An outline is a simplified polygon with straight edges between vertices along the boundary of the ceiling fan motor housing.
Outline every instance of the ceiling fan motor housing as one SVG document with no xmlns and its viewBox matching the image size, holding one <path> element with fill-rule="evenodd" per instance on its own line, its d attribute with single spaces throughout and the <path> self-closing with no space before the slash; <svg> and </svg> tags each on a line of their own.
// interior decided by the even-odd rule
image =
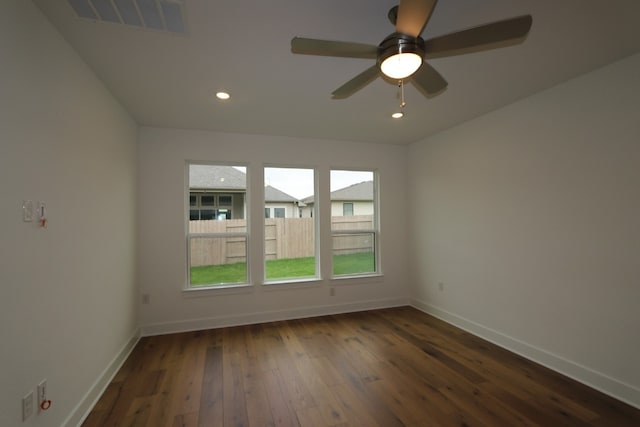
<svg viewBox="0 0 640 427">
<path fill-rule="evenodd" d="M 401 33 L 395 32 L 386 37 L 378 46 L 377 61 L 378 68 L 384 60 L 398 53 L 414 53 L 423 58 L 425 54 L 425 45 L 424 40 L 420 37 L 414 37 Z"/>
</svg>

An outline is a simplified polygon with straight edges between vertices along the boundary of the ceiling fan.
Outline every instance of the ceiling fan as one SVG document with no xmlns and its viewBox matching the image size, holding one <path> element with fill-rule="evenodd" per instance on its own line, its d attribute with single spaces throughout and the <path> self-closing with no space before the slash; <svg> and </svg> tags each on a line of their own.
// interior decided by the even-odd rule
<svg viewBox="0 0 640 427">
<path fill-rule="evenodd" d="M 397 30 L 388 36 L 377 46 L 358 43 L 294 37 L 291 41 L 291 49 L 293 53 L 300 54 L 375 59 L 376 63 L 334 91 L 331 96 L 336 99 L 347 98 L 379 76 L 389 80 L 401 83 L 408 79 L 426 96 L 433 96 L 447 87 L 447 81 L 424 59 L 429 59 L 487 50 L 511 45 L 522 42 L 532 26 L 532 15 L 524 15 L 471 28 L 425 40 L 420 36 L 436 5 L 437 0 L 400 0 L 400 4 L 389 11 L 388 17 Z"/>
</svg>

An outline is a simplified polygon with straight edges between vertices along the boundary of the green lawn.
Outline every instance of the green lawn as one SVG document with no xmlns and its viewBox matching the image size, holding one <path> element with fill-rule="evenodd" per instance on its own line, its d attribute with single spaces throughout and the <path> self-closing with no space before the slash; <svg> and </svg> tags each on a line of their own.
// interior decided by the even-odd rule
<svg viewBox="0 0 640 427">
<path fill-rule="evenodd" d="M 246 283 L 246 263 L 236 263 L 216 266 L 200 266 L 191 268 L 191 286 L 218 284 Z M 274 260 L 266 262 L 267 280 L 311 277 L 315 277 L 315 262 L 313 257 Z M 344 255 L 338 255 L 333 257 L 333 271 L 334 275 L 367 273 L 376 271 L 373 252 Z"/>
</svg>

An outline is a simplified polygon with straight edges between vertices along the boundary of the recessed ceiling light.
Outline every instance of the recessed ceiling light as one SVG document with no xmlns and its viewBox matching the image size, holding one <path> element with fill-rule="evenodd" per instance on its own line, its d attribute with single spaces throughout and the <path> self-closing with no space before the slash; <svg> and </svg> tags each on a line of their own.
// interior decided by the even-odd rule
<svg viewBox="0 0 640 427">
<path fill-rule="evenodd" d="M 403 117 L 404 115 L 404 113 L 402 112 L 396 112 L 392 114 L 391 117 L 395 119 L 399 119 Z"/>
<path fill-rule="evenodd" d="M 217 98 L 222 100 L 226 100 L 230 98 L 230 97 L 229 93 L 220 91 L 222 92 L 217 92 L 216 95 Z"/>
</svg>

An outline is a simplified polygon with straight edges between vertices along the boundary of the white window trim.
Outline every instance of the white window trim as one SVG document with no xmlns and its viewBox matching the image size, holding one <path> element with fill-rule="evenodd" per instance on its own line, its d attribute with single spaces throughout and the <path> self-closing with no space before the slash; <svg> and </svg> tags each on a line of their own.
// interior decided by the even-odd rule
<svg viewBox="0 0 640 427">
<path fill-rule="evenodd" d="M 185 163 L 185 189 L 184 204 L 185 208 L 183 213 L 185 232 L 186 258 L 186 276 L 182 290 L 184 295 L 205 295 L 211 293 L 220 294 L 243 293 L 255 286 L 252 283 L 250 249 L 251 245 L 250 220 L 247 207 L 249 203 L 250 185 L 250 173 L 249 164 L 238 162 L 231 163 L 227 162 L 214 162 L 187 160 Z M 219 166 L 240 166 L 246 168 L 246 177 L 244 197 L 245 201 L 244 214 L 244 219 L 246 222 L 246 231 L 241 233 L 189 233 L 190 209 L 191 209 L 190 200 L 191 191 L 189 179 L 190 165 Z M 190 269 L 191 261 L 191 247 L 190 242 L 192 237 L 245 237 L 246 243 L 245 248 L 246 270 L 246 282 L 223 284 L 213 284 L 192 286 Z M 232 196 L 232 207 L 233 205 L 233 193 L 219 192 L 221 194 Z M 195 190 L 194 193 L 204 193 L 203 191 Z"/>
<path fill-rule="evenodd" d="M 262 289 L 292 288 L 316 286 L 314 284 L 322 281 L 321 251 L 320 222 L 317 214 L 318 206 L 314 203 L 312 216 L 314 223 L 314 239 L 315 245 L 314 249 L 315 269 L 315 276 L 311 277 L 286 278 L 274 279 L 267 279 L 266 258 L 265 220 L 266 218 L 263 213 L 262 220 L 262 275 Z M 265 169 L 271 168 L 292 169 L 308 169 L 313 171 L 314 193 L 316 198 L 319 190 L 319 171 L 318 166 L 303 165 L 273 164 L 263 164 L 262 171 L 263 180 L 265 175 Z M 268 208 L 280 207 L 276 205 L 273 205 Z M 273 214 L 267 219 L 274 219 Z M 263 197 L 264 204 L 267 204 Z M 300 217 L 297 215 L 292 218 Z M 273 213 L 273 209 L 269 212 Z"/>
<path fill-rule="evenodd" d="M 381 248 L 380 239 L 380 222 L 379 215 L 380 207 L 379 180 L 379 174 L 377 169 L 356 168 L 342 167 L 331 167 L 329 173 L 334 170 L 338 171 L 373 172 L 373 211 L 374 219 L 373 223 L 374 227 L 371 229 L 345 230 L 330 230 L 331 242 L 336 235 L 350 234 L 373 234 L 374 242 L 374 255 L 375 271 L 371 272 L 343 274 L 337 275 L 333 273 L 333 247 L 331 243 L 331 266 L 330 271 L 332 280 L 338 280 L 353 279 L 371 277 L 379 277 L 383 276 L 382 270 L 380 248 Z M 353 204 L 354 210 L 353 214 L 355 215 L 355 202 L 349 202 Z M 329 207 L 334 201 L 329 199 Z"/>
</svg>

